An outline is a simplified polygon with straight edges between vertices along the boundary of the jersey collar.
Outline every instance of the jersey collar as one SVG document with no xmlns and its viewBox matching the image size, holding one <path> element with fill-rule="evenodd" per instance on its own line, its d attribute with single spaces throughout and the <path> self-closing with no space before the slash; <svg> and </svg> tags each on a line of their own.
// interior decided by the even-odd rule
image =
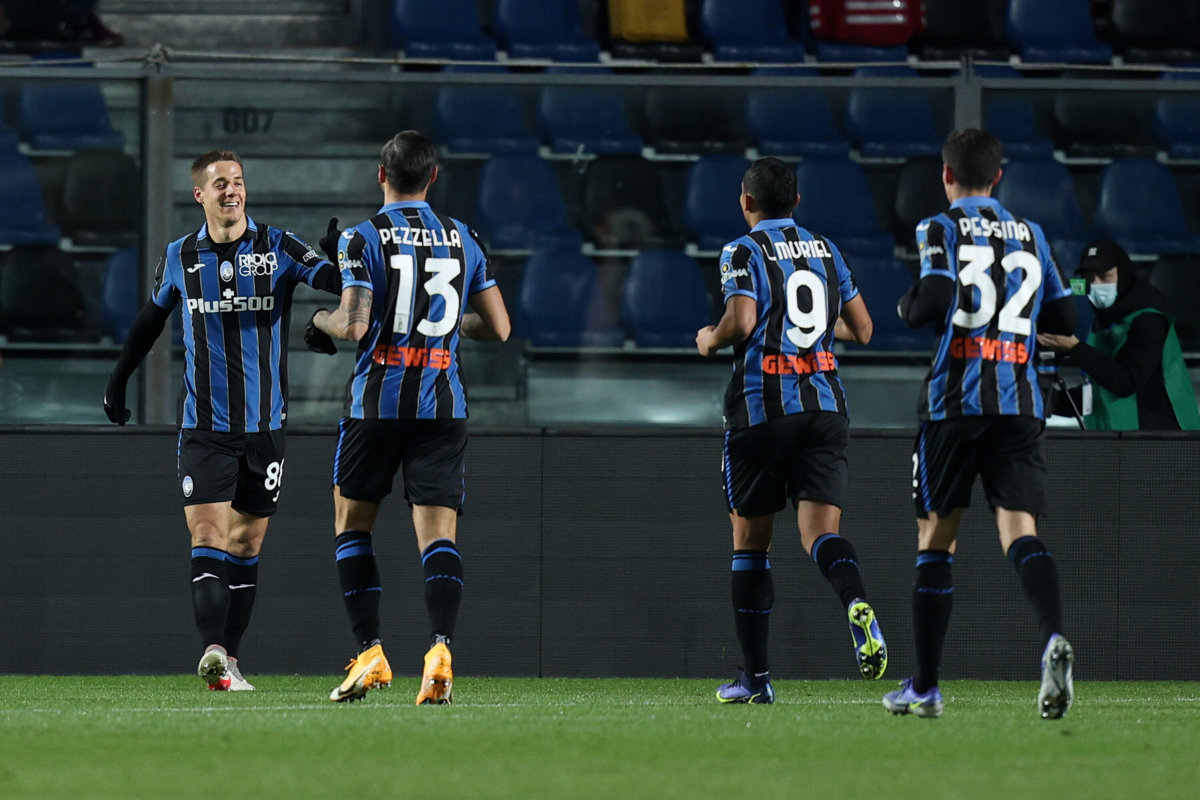
<svg viewBox="0 0 1200 800">
<path fill-rule="evenodd" d="M 384 204 L 380 209 L 379 213 L 406 208 L 430 208 L 428 201 L 400 201 Z"/>
<path fill-rule="evenodd" d="M 951 209 L 964 207 L 971 208 L 976 208 L 981 206 L 985 206 L 991 208 L 999 208 L 1001 204 L 994 198 L 989 196 L 973 195 L 958 199 L 951 204 Z"/>
<path fill-rule="evenodd" d="M 248 238 L 253 238 L 253 234 L 257 233 L 257 225 L 251 217 L 247 214 L 247 227 L 245 231 L 238 241 L 244 240 Z M 196 235 L 198 240 L 205 240 L 209 238 L 207 222 L 204 222 Z"/>
<path fill-rule="evenodd" d="M 783 218 L 764 219 L 758 223 L 751 229 L 751 233 L 769 229 L 778 229 L 791 226 L 796 226 L 796 222 L 791 216 Z"/>
</svg>

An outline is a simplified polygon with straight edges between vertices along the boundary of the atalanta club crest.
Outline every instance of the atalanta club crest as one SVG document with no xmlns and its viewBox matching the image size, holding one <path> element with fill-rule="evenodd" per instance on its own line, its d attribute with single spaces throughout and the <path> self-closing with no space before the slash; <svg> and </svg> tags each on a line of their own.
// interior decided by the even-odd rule
<svg viewBox="0 0 1200 800">
<path fill-rule="evenodd" d="M 193 483 L 193 479 L 189 476 L 185 476 L 182 482 L 182 490 L 185 497 L 189 497 L 192 495 L 194 486 Z"/>
<path fill-rule="evenodd" d="M 234 276 L 234 269 L 232 263 L 227 261 L 220 264 L 220 278 L 224 281 L 231 281 Z"/>
</svg>

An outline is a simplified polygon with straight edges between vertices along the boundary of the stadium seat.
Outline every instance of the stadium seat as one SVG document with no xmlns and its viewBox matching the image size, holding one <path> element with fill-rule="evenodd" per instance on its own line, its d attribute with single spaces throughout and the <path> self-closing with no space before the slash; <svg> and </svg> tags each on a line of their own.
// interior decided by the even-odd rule
<svg viewBox="0 0 1200 800">
<path fill-rule="evenodd" d="M 711 44 L 714 60 L 721 61 L 804 62 L 806 55 L 805 46 L 789 35 L 782 5 L 776 0 L 703 0 L 700 12 L 700 23 L 703 34 Z"/>
<path fill-rule="evenodd" d="M 1007 60 L 1010 50 L 1003 35 L 1006 0 L 924 0 L 926 26 L 924 31 L 916 36 L 915 48 L 923 60 L 939 60 L 956 59 L 967 56 L 977 60 Z"/>
<path fill-rule="evenodd" d="M 0 264 L 0 331 L 14 341 L 66 342 L 80 340 L 86 327 L 86 305 L 83 294 L 75 279 L 73 265 L 64 253 L 55 246 L 19 246 L 4 254 Z"/>
<path fill-rule="evenodd" d="M 0 245 L 33 244 L 58 244 L 61 238 L 61 229 L 47 219 L 45 202 L 36 169 L 26 156 L 13 152 L 0 157 Z"/>
<path fill-rule="evenodd" d="M 1012 213 L 1029 219 L 1039 224 L 1059 255 L 1068 257 L 1077 252 L 1090 236 L 1079 201 L 1075 180 L 1066 166 L 1050 157 L 1013 160 L 1004 165 L 1002 176 L 993 196 Z"/>
<path fill-rule="evenodd" d="M 111 254 L 104 265 L 101 281 L 101 292 L 99 312 L 104 331 L 119 345 L 124 342 L 133 320 L 144 303 L 140 301 L 139 282 L 139 259 L 136 247 L 124 247 Z"/>
<path fill-rule="evenodd" d="M 741 156 L 731 155 L 711 155 L 702 158 L 691 165 L 688 172 L 684 206 L 685 224 L 699 250 L 717 251 L 732 240 L 746 233 L 748 229 L 738 201 L 742 179 L 750 162 Z"/>
<path fill-rule="evenodd" d="M 678 251 L 650 250 L 637 255 L 630 264 L 623 295 L 623 316 L 638 347 L 661 347 L 694 348 L 697 329 L 712 323 L 712 306 L 700 268 L 692 258 Z"/>
<path fill-rule="evenodd" d="M 894 258 L 879 259 L 864 259 L 851 262 L 850 266 L 861 294 L 874 323 L 872 338 L 868 346 L 872 350 L 901 351 L 929 351 L 935 343 L 932 331 L 927 328 L 912 330 L 900 320 L 895 310 L 900 297 L 912 286 L 916 279 L 912 270 L 901 260 Z"/>
<path fill-rule="evenodd" d="M 794 215 L 799 225 L 815 233 L 829 237 L 849 257 L 891 257 L 896 243 L 889 234 L 880 229 L 873 197 L 865 174 L 861 166 L 847 159 L 814 159 L 802 162 L 796 167 L 797 185 L 800 201 Z"/>
<path fill-rule="evenodd" d="M 983 115 L 984 129 L 1001 140 L 1005 157 L 1052 157 L 1055 147 L 1053 140 L 1044 132 L 1039 124 L 1036 111 L 1028 98 L 1020 93 L 985 94 Z"/>
<path fill-rule="evenodd" d="M 597 61 L 600 55 L 599 44 L 584 35 L 578 0 L 542 0 L 534 4 L 527 0 L 496 0 L 494 23 L 498 38 L 505 47 L 509 58 L 532 59 L 547 59 L 563 62 L 578 62 Z"/>
<path fill-rule="evenodd" d="M 1200 81 L 1200 73 L 1186 73 L 1167 71 L 1163 77 L 1168 80 L 1177 81 L 1185 80 L 1194 82 L 1195 90 L 1187 92 L 1164 92 L 1159 95 L 1155 105 L 1152 123 L 1156 139 L 1170 159 L 1200 159 Z"/>
<path fill-rule="evenodd" d="M 667 205 L 664 184 L 656 163 L 637 156 L 613 154 L 600 156 L 588 163 L 582 180 L 580 220 L 586 236 L 600 247 L 645 249 L 662 246 L 675 240 L 676 236 Z"/>
<path fill-rule="evenodd" d="M 542 90 L 538 110 L 539 125 L 544 139 L 554 153 L 640 153 L 643 146 L 642 138 L 631 130 L 622 93 L 617 86 L 546 85 Z"/>
<path fill-rule="evenodd" d="M 944 137 L 940 136 L 927 90 L 916 88 L 882 87 L 854 87 L 849 94 L 846 116 L 846 127 L 851 139 L 864 158 L 905 158 L 940 155 Z M 917 77 L 916 71 L 906 66 L 889 67 L 860 67 L 853 72 L 855 78 L 896 78 Z"/>
<path fill-rule="evenodd" d="M 1190 230 L 1186 221 L 1178 187 L 1173 176 L 1166 166 L 1152 159 L 1132 158 L 1115 160 L 1105 168 L 1101 176 L 1099 201 L 1094 223 L 1098 235 L 1113 239 L 1123 246 L 1132 254 L 1185 254 L 1200 253 L 1200 237 Z"/>
<path fill-rule="evenodd" d="M 106 105 L 99 84 L 86 82 L 38 82 L 22 84 L 18 96 L 18 125 L 23 139 L 34 151 L 66 151 L 82 149 L 123 149 L 126 135 L 111 126 Z"/>
<path fill-rule="evenodd" d="M 810 0 L 802 4 L 814 51 L 819 62 L 904 62 L 908 56 L 908 41 L 923 25 L 920 3 L 916 0 L 891 0 L 885 3 L 875 2 L 846 2 L 842 0 Z"/>
<path fill-rule="evenodd" d="M 649 89 L 645 97 L 645 135 L 648 144 L 662 154 L 700 154 L 722 152 L 740 152 L 745 148 L 736 118 L 741 116 L 741 107 L 734 115 L 722 94 L 706 89 L 655 86 Z"/>
<path fill-rule="evenodd" d="M 1156 149 L 1153 131 L 1153 98 L 1147 94 L 1077 91 L 1062 91 L 1057 93 L 1054 103 L 1055 137 L 1057 147 L 1072 157 L 1099 158 L 1118 158 L 1153 155 Z"/>
<path fill-rule="evenodd" d="M 1185 351 L 1200 351 L 1200 301 L 1200 261 L 1175 257 L 1159 259 L 1150 273 L 1149 282 L 1167 297 L 1168 310 L 1172 315 L 1181 344 Z"/>
<path fill-rule="evenodd" d="M 394 0 L 392 20 L 392 43 L 394 48 L 403 49 L 406 58 L 469 60 L 494 60 L 497 49 L 495 41 L 483 33 L 477 3 L 473 0 L 439 0 L 436 13 L 431 13 L 431 4 L 425 0 Z"/>
<path fill-rule="evenodd" d="M 509 250 L 530 250 L 557 244 L 581 245 L 581 239 L 576 231 L 568 227 L 567 211 L 554 170 L 549 163 L 535 156 L 515 155 L 502 155 L 491 158 L 484 165 L 480 174 L 477 218 L 481 234 L 490 247 Z"/>
<path fill-rule="evenodd" d="M 142 207 L 142 192 L 139 168 L 134 159 L 122 152 L 110 150 L 77 151 L 66 163 L 63 180 L 61 218 L 63 233 L 76 245 L 120 247 L 135 244 L 139 238 Z"/>
<path fill-rule="evenodd" d="M 446 85 L 438 90 L 435 101 L 436 124 L 440 140 L 450 153 L 535 153 L 540 142 L 537 137 L 526 128 L 522 97 L 517 87 L 501 85 Z"/>
<path fill-rule="evenodd" d="M 624 344 L 624 333 L 612 319 L 599 286 L 597 270 L 593 262 L 576 249 L 558 248 L 535 252 L 524 266 L 516 311 L 519 326 L 518 335 L 529 339 L 532 345 L 540 347 L 618 347 Z"/>
<path fill-rule="evenodd" d="M 1123 56 L 1128 62 L 1142 62 L 1173 63 L 1200 59 L 1200 9 L 1194 0 L 1156 0 L 1152 4 L 1141 0 L 1111 0 L 1111 25 Z"/>
<path fill-rule="evenodd" d="M 607 5 L 611 55 L 616 58 L 671 62 L 699 62 L 704 54 L 704 46 L 692 37 L 688 27 L 688 0 L 657 0 L 650 4 L 642 0 L 608 0 Z"/>
<path fill-rule="evenodd" d="M 751 89 L 747 95 L 745 118 L 747 128 L 760 156 L 804 157 L 823 156 L 849 156 L 850 142 L 837 128 L 832 107 L 827 92 L 821 89 L 779 87 Z"/>
<path fill-rule="evenodd" d="M 1007 38 L 1014 45 L 1023 61 L 1033 63 L 1110 63 L 1113 57 L 1112 48 L 1097 37 L 1091 16 L 1088 0 L 1009 0 L 1005 26 Z"/>
<path fill-rule="evenodd" d="M 8 125 L 5 119 L 3 104 L 0 104 L 0 156 L 6 153 L 16 151 L 19 143 L 19 135 L 18 131 Z"/>
<path fill-rule="evenodd" d="M 913 159 L 905 163 L 898 174 L 892 207 L 892 213 L 889 228 L 895 240 L 911 251 L 916 251 L 915 229 L 921 220 L 947 210 L 949 205 L 942 180 L 942 163 L 940 159 Z"/>
</svg>

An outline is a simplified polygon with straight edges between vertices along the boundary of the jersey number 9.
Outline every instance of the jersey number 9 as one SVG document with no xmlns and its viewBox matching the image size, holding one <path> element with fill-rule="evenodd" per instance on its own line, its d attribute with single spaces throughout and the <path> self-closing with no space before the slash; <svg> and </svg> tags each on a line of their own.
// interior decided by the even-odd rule
<svg viewBox="0 0 1200 800">
<path fill-rule="evenodd" d="M 796 270 L 788 277 L 785 287 L 785 293 L 787 301 L 787 321 L 785 325 L 785 335 L 792 344 L 801 349 L 808 349 L 821 338 L 828 328 L 828 305 L 823 282 L 813 272 L 806 270 Z M 807 311 L 801 310 L 800 297 L 800 289 L 806 289 L 811 298 L 811 308 Z"/>
</svg>

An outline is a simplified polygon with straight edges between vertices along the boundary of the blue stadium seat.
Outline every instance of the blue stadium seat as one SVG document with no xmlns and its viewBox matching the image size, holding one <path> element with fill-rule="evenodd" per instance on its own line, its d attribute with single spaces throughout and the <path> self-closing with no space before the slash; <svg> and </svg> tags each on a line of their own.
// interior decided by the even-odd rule
<svg viewBox="0 0 1200 800">
<path fill-rule="evenodd" d="M 1200 82 L 1196 82 L 1195 93 L 1163 92 L 1156 101 L 1152 123 L 1156 138 L 1171 159 L 1200 159 Z M 1176 81 L 1181 80 L 1200 81 L 1200 73 L 1186 73 L 1167 71 L 1163 77 L 1168 80 Z"/>
<path fill-rule="evenodd" d="M 482 32 L 478 6 L 475 0 L 438 0 L 435 13 L 431 13 L 431 3 L 426 0 L 394 0 L 392 20 L 392 43 L 395 48 L 402 48 L 406 57 L 463 60 L 493 60 L 496 55 L 496 42 Z"/>
<path fill-rule="evenodd" d="M 118 345 L 124 342 L 133 320 L 143 304 L 139 299 L 139 259 L 136 247 L 126 247 L 113 252 L 105 263 L 101 280 L 101 292 L 99 312 L 104 329 Z"/>
<path fill-rule="evenodd" d="M 1040 127 L 1033 105 L 1025 96 L 1013 94 L 986 95 L 983 112 L 984 129 L 1002 141 L 1005 157 L 1052 157 L 1054 150 L 1054 142 Z"/>
<path fill-rule="evenodd" d="M 1124 59 L 1129 62 L 1176 63 L 1200 59 L 1200 6 L 1193 0 L 1157 0 L 1150 2 L 1143 0 L 1110 0 L 1112 29 Z"/>
<path fill-rule="evenodd" d="M 1181 259 L 1176 256 L 1159 259 L 1150 273 L 1149 282 L 1166 296 L 1168 303 L 1168 310 L 1173 316 L 1178 337 L 1184 350 L 1193 352 L 1200 351 L 1200 301 L 1200 266 L 1195 259 Z"/>
<path fill-rule="evenodd" d="M 623 317 L 638 347 L 661 347 L 694 348 L 697 329 L 712 323 L 712 306 L 699 265 L 690 257 L 677 251 L 647 250 L 635 257 L 630 265 L 623 296 Z"/>
<path fill-rule="evenodd" d="M 857 260 L 850 265 L 861 294 L 871 316 L 873 324 L 873 335 L 868 347 L 873 350 L 906 351 L 926 351 L 932 349 L 934 342 L 932 331 L 928 328 L 913 330 L 900 320 L 895 310 L 899 299 L 916 281 L 915 275 L 903 261 L 893 258 Z"/>
<path fill-rule="evenodd" d="M 741 156 L 731 155 L 709 155 L 692 164 L 688 170 L 684 208 L 686 226 L 700 250 L 719 250 L 728 242 L 746 233 L 748 229 L 738 203 L 741 181 L 750 162 Z"/>
<path fill-rule="evenodd" d="M 945 211 L 949 205 L 942 180 L 942 159 L 923 158 L 909 160 L 902 166 L 898 175 L 894 195 L 889 229 L 896 241 L 900 243 L 909 251 L 915 253 L 916 248 L 915 229 L 921 220 Z"/>
<path fill-rule="evenodd" d="M 18 124 L 22 137 L 31 149 L 39 151 L 57 151 L 87 149 L 123 149 L 125 142 L 125 134 L 112 128 L 103 96 L 99 84 L 82 82 L 60 83 L 38 83 L 22 84 L 18 98 Z"/>
<path fill-rule="evenodd" d="M 494 23 L 498 38 L 504 44 L 509 58 L 534 59 L 547 59 L 564 62 L 578 62 L 597 61 L 600 55 L 599 44 L 584 35 L 578 0 L 541 0 L 533 4 L 527 0 L 496 0 Z"/>
<path fill-rule="evenodd" d="M 1200 238 L 1188 228 L 1178 187 L 1169 169 L 1155 160 L 1146 158 L 1117 159 L 1105 168 L 1101 176 L 1099 200 L 1094 223 L 1098 235 L 1114 239 L 1131 253 L 1144 254 L 1181 254 L 1200 253 Z"/>
<path fill-rule="evenodd" d="M 515 155 L 502 155 L 491 158 L 484 164 L 480 175 L 477 219 L 481 234 L 490 247 L 499 249 L 530 250 L 557 244 L 581 245 L 582 240 L 578 233 L 569 227 L 567 211 L 555 173 L 549 163 L 535 156 Z"/>
<path fill-rule="evenodd" d="M 856 87 L 850 91 L 846 115 L 846 126 L 851 139 L 864 158 L 903 158 L 940 155 L 944 137 L 939 134 L 928 94 L 925 89 L 888 87 Z M 852 73 L 859 78 L 894 78 L 917 77 L 916 71 L 906 66 L 888 67 L 860 67 Z"/>
<path fill-rule="evenodd" d="M 1112 48 L 1097 37 L 1092 20 L 1088 0 L 1010 0 L 1005 25 L 1006 34 L 1010 43 L 1014 45 L 1023 61 L 1034 63 L 1110 63 L 1113 55 Z"/>
<path fill-rule="evenodd" d="M 823 89 L 793 88 L 754 88 L 748 91 L 745 116 L 747 128 L 760 156 L 808 157 L 817 156 L 849 156 L 850 142 L 837 128 L 828 94 Z"/>
<path fill-rule="evenodd" d="M 600 290 L 597 269 L 592 261 L 573 248 L 560 247 L 536 252 L 530 258 L 523 269 L 515 316 L 518 324 L 518 335 L 529 339 L 532 345 L 542 347 L 618 347 L 624 344 L 624 333 L 613 320 Z"/>
<path fill-rule="evenodd" d="M 18 246 L 0 257 L 0 331 L 13 341 L 64 342 L 80 341 L 87 338 L 87 306 L 70 258 L 54 245 Z"/>
<path fill-rule="evenodd" d="M 1149 93 L 1135 94 L 1095 91 L 1063 91 L 1057 93 L 1054 99 L 1055 138 L 1057 147 L 1070 157 L 1107 159 L 1154 155 L 1157 149 L 1153 132 L 1153 99 Z"/>
<path fill-rule="evenodd" d="M 1038 223 L 1055 249 L 1057 258 L 1071 258 L 1090 237 L 1079 201 L 1075 180 L 1066 166 L 1051 157 L 1034 159 L 1013 159 L 1004 165 L 1001 179 L 995 190 L 995 197 L 1008 211 Z M 1067 269 L 1069 261 L 1059 265 L 1069 274 L 1074 268 Z"/>
<path fill-rule="evenodd" d="M 1011 52 L 1003 38 L 1003 18 L 1006 0 L 924 0 L 926 28 L 913 39 L 922 61 L 957 59 L 968 55 L 976 60 L 1006 60 Z"/>
<path fill-rule="evenodd" d="M 61 238 L 61 230 L 47 219 L 43 194 L 36 169 L 29 159 L 13 151 L 0 157 L 0 244 L 8 245 L 21 244 L 58 244 Z"/>
<path fill-rule="evenodd" d="M 794 216 L 799 225 L 815 233 L 829 237 L 849 257 L 892 257 L 895 243 L 890 235 L 879 228 L 874 202 L 866 176 L 861 166 L 847 159 L 812 159 L 800 163 L 796 168 L 797 184 L 800 200 Z"/>
<path fill-rule="evenodd" d="M 526 128 L 522 98 L 516 87 L 499 85 L 448 85 L 438 89 L 435 101 L 435 117 L 440 140 L 451 153 L 535 153 L 539 144 L 538 138 Z"/>
<path fill-rule="evenodd" d="M 19 141 L 19 135 L 17 131 L 7 125 L 4 116 L 3 104 L 0 104 L 0 154 L 16 151 Z"/>
<path fill-rule="evenodd" d="M 669 209 L 664 181 L 658 162 L 627 154 L 603 154 L 588 162 L 582 180 L 579 218 L 588 238 L 601 248 L 632 249 L 651 249 L 666 246 L 683 246 L 682 237 L 674 224 L 671 212 L 679 203 L 671 203 Z"/>
<path fill-rule="evenodd" d="M 823 63 L 893 63 L 905 61 L 908 57 L 908 50 L 906 46 L 875 47 L 814 40 L 814 49 L 817 60 Z"/>
<path fill-rule="evenodd" d="M 544 138 L 554 153 L 640 153 L 643 146 L 643 139 L 631 130 L 621 90 L 614 86 L 547 85 L 542 89 L 538 110 L 539 125 Z"/>
<path fill-rule="evenodd" d="M 700 25 L 704 35 L 711 44 L 714 59 L 722 61 L 802 62 L 806 59 L 805 46 L 789 36 L 782 5 L 776 0 L 703 0 L 700 15 Z"/>
</svg>

